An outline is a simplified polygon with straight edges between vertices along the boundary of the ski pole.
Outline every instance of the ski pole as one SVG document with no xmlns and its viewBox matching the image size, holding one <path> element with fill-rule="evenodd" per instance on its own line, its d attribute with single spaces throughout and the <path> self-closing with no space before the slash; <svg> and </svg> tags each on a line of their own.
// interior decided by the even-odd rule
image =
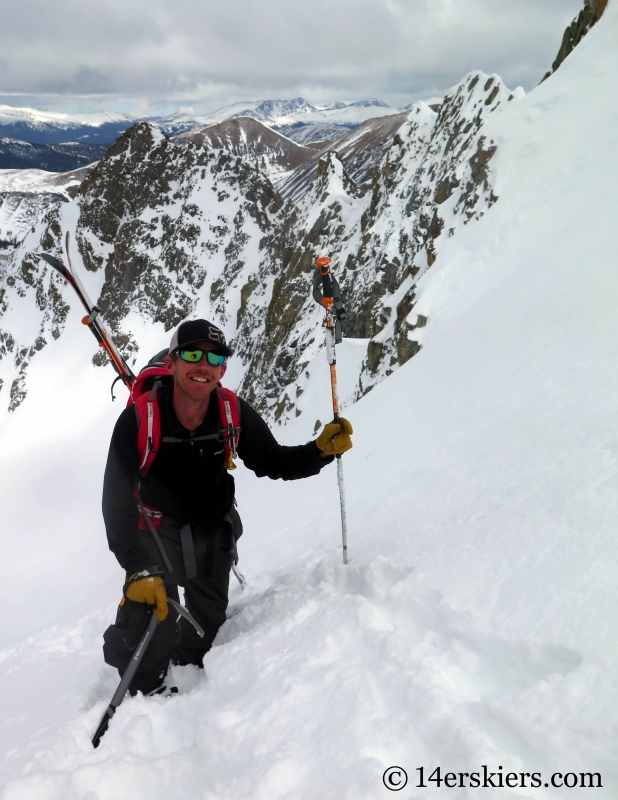
<svg viewBox="0 0 618 800">
<path fill-rule="evenodd" d="M 155 610 L 153 610 L 149 623 L 136 648 L 107 709 L 98 727 L 92 740 L 93 747 L 97 748 L 102 737 L 108 728 L 109 722 L 115 713 L 118 706 L 120 705 L 146 651 L 158 624 L 158 618 Z"/>
<path fill-rule="evenodd" d="M 330 271 L 330 259 L 326 257 L 317 258 L 316 264 L 319 269 L 314 278 L 314 289 L 313 296 L 326 310 L 326 352 L 330 370 L 331 390 L 334 422 L 339 422 L 339 412 L 336 369 L 336 341 L 341 341 L 338 326 L 341 319 L 345 318 L 345 311 L 341 302 L 339 287 Z M 347 523 L 343 469 L 341 455 L 336 455 L 337 463 L 337 475 L 340 498 L 342 533 L 343 563 L 348 565 Z"/>
</svg>

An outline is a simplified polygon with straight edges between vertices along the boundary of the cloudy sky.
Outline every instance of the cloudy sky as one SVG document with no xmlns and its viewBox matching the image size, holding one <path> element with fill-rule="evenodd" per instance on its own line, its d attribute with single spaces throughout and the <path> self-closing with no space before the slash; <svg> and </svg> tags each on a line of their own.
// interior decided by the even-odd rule
<svg viewBox="0 0 618 800">
<path fill-rule="evenodd" d="M 314 103 L 377 97 L 397 107 L 444 92 L 473 68 L 500 75 L 511 89 L 520 84 L 527 90 L 537 84 L 554 59 L 566 26 L 583 5 L 583 0 L 107 0 L 0 0 L 0 103 L 63 111 L 113 110 L 141 114 L 167 113 L 188 106 L 202 113 L 241 99 L 289 98 L 301 95 Z"/>
</svg>

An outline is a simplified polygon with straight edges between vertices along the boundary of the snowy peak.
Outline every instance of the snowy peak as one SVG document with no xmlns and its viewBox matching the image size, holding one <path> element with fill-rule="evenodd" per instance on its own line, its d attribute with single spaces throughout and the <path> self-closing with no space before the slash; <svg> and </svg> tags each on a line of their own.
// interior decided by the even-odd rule
<svg viewBox="0 0 618 800">
<path fill-rule="evenodd" d="M 75 197 L 81 184 L 93 168 L 93 163 L 89 165 L 65 172 L 53 172 L 37 169 L 12 169 L 0 170 L 0 240 L 21 242 L 29 231 L 51 210 Z"/>
<path fill-rule="evenodd" d="M 256 269 L 260 240 L 273 234 L 281 201 L 267 177 L 247 159 L 226 152 L 167 138 L 154 126 L 140 123 L 127 130 L 92 169 L 74 202 L 56 204 L 45 217 L 38 219 L 2 271 L 0 317 L 13 319 L 23 304 L 33 306 L 29 322 L 10 334 L 0 331 L 0 379 L 11 390 L 3 394 L 11 411 L 18 407 L 27 393 L 26 376 L 30 361 L 45 344 L 61 335 L 69 308 L 57 288 L 62 285 L 37 257 L 43 250 L 62 258 L 64 233 L 70 231 L 79 253 L 75 255 L 87 273 L 98 274 L 98 302 L 117 342 L 129 359 L 134 359 L 139 346 L 132 329 L 123 330 L 123 322 L 135 309 L 166 332 L 201 306 L 198 314 L 219 320 L 231 337 L 235 330 L 242 289 Z M 93 361 L 100 366 L 106 361 L 99 351 Z"/>
<path fill-rule="evenodd" d="M 223 107 L 211 113 L 195 117 L 204 125 L 212 124 L 226 120 L 241 117 L 250 117 L 268 125 L 279 118 L 295 114 L 310 114 L 319 110 L 303 98 L 289 100 L 240 101 Z"/>
<path fill-rule="evenodd" d="M 317 112 L 318 108 L 307 101 L 303 98 L 299 97 L 291 100 L 270 100 L 264 101 L 257 105 L 253 111 L 249 111 L 246 115 L 241 112 L 237 112 L 232 116 L 251 116 L 262 121 L 273 120 L 297 114 L 311 114 Z"/>
<path fill-rule="evenodd" d="M 79 169 L 55 173 L 37 169 L 0 170 L 0 194 L 18 192 L 36 194 L 43 194 L 49 192 L 64 192 L 67 197 L 74 197 L 78 188 L 94 167 L 93 163 Z"/>
<path fill-rule="evenodd" d="M 323 106 L 317 106 L 308 102 L 303 98 L 296 98 L 292 100 L 270 100 L 253 103 L 238 103 L 225 107 L 200 119 L 205 125 L 236 117 L 252 117 L 301 144 L 308 144 L 315 141 L 336 140 L 353 128 L 371 118 L 398 114 L 399 111 L 376 99 L 363 100 L 352 103 L 336 102 Z"/>
<path fill-rule="evenodd" d="M 325 106 L 317 106 L 310 103 L 303 98 L 296 98 L 292 100 L 270 100 L 252 103 L 238 103 L 224 107 L 211 114 L 201 118 L 205 123 L 243 116 L 255 118 L 272 127 L 297 124 L 307 124 L 318 122 L 328 122 L 332 124 L 358 124 L 371 117 L 398 113 L 398 109 L 393 109 L 381 101 L 374 99 L 358 101 L 353 103 L 336 102 Z"/>
<path fill-rule="evenodd" d="M 215 149 L 224 149 L 236 156 L 242 156 L 251 159 L 273 179 L 280 179 L 313 157 L 315 151 L 290 140 L 251 117 L 237 117 L 194 131 L 180 135 L 174 140 L 180 143 L 188 142 Z"/>
<path fill-rule="evenodd" d="M 362 193 L 348 173 L 338 153 L 331 151 L 320 157 L 316 174 L 316 181 L 308 198 L 308 203 L 312 208 L 306 224 L 311 225 L 313 217 L 317 217 L 325 208 L 342 199 L 357 198 L 361 197 Z"/>
</svg>

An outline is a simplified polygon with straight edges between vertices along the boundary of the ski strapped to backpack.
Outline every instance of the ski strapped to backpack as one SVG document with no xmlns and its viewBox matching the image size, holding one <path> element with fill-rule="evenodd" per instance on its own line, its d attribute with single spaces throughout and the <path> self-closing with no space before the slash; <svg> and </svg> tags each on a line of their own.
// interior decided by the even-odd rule
<svg viewBox="0 0 618 800">
<path fill-rule="evenodd" d="M 86 316 L 82 318 L 82 323 L 88 327 L 95 337 L 100 347 L 106 351 L 110 359 L 112 365 L 118 376 L 112 384 L 112 399 L 114 399 L 113 392 L 113 386 L 119 380 L 123 382 L 130 392 L 135 376 L 112 340 L 100 317 L 101 311 L 90 299 L 78 275 L 74 270 L 69 253 L 70 239 L 68 230 L 65 239 L 65 245 L 69 267 L 55 257 L 48 254 L 41 254 L 40 258 L 44 260 L 72 286 L 87 312 Z"/>
</svg>

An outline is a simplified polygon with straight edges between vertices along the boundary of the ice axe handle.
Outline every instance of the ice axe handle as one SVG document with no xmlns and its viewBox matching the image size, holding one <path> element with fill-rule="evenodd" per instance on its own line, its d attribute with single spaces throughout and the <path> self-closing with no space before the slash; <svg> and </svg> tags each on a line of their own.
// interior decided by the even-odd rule
<svg viewBox="0 0 618 800">
<path fill-rule="evenodd" d="M 148 625 L 138 644 L 135 649 L 128 666 L 123 675 L 121 680 L 101 721 L 92 740 L 93 747 L 98 748 L 101 739 L 108 727 L 109 722 L 115 713 L 116 709 L 120 705 L 146 651 L 158 624 L 158 618 L 155 610 L 154 610 Z"/>
</svg>

